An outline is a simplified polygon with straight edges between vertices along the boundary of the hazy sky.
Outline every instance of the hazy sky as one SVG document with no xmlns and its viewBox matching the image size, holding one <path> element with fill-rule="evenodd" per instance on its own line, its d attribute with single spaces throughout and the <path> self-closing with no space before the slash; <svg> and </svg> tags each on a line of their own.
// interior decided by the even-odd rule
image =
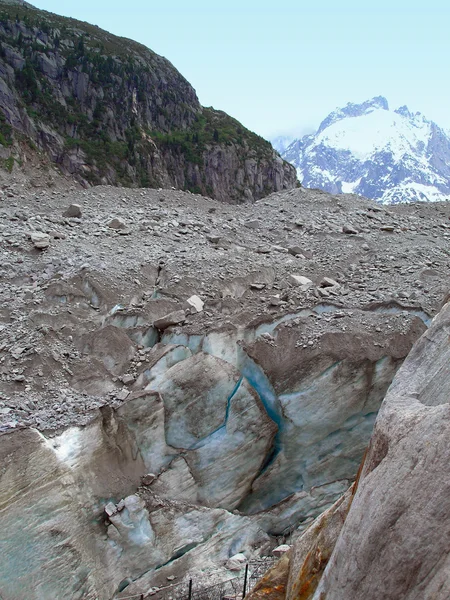
<svg viewBox="0 0 450 600">
<path fill-rule="evenodd" d="M 444 0 L 339 0 L 285 0 L 281 2 L 273 0 L 130 0 L 126 1 L 92 0 L 31 0 L 37 7 L 90 22 L 119 35 L 135 39 L 170 60 L 195 88 L 202 104 L 224 110 L 261 135 L 268 136 L 289 131 L 301 132 L 313 130 L 330 111 L 349 102 L 360 102 L 377 95 L 385 95 L 393 108 L 405 104 L 413 111 L 420 111 L 446 128 L 450 128 L 448 61 L 450 57 L 450 4 Z"/>
</svg>

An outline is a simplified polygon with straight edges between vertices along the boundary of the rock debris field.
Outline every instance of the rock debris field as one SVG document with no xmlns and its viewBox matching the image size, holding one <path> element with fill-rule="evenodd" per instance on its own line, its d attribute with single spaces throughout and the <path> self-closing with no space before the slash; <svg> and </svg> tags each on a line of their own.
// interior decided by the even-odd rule
<svg viewBox="0 0 450 600">
<path fill-rule="evenodd" d="M 229 577 L 229 559 L 239 553 L 252 560 L 266 554 L 279 543 L 294 538 L 348 489 L 359 467 L 383 398 L 401 364 L 446 300 L 450 286 L 450 204 L 398 205 L 388 209 L 361 198 L 302 189 L 276 193 L 253 204 L 233 206 L 181 191 L 100 187 L 84 189 L 61 185 L 44 191 L 19 182 L 4 187 L 0 200 L 0 451 L 4 453 L 0 495 L 7 509 L 3 521 L 8 561 L 0 567 L 0 578 L 8 582 L 7 595 L 26 589 L 30 598 L 38 597 L 29 583 L 39 579 L 48 597 L 110 598 L 159 590 L 171 581 L 213 572 L 216 581 Z M 28 568 L 18 577 L 23 545 L 17 541 L 17 518 L 27 532 Z M 53 540 L 57 528 L 68 549 L 63 557 Z M 49 562 L 44 573 L 37 558 L 44 552 Z M 51 487 L 46 486 L 45 472 L 51 472 Z M 32 490 L 32 507 L 25 490 Z M 71 594 L 77 578 L 77 596 Z"/>
<path fill-rule="evenodd" d="M 345 332 L 355 320 L 361 328 L 373 327 L 372 314 L 383 306 L 391 309 L 377 328 L 406 329 L 409 313 L 420 310 L 432 317 L 441 305 L 449 286 L 450 246 L 450 204 L 407 204 L 387 209 L 355 196 L 331 196 L 320 191 L 301 189 L 273 195 L 252 205 L 230 206 L 202 197 L 173 190 L 132 190 L 103 187 L 88 190 L 30 191 L 19 185 L 5 190 L 0 200 L 0 412 L 2 429 L 32 425 L 46 430 L 89 421 L 91 409 L 106 404 L 118 405 L 127 395 L 128 386 L 152 356 L 151 348 L 129 343 L 122 347 L 121 339 L 87 339 L 119 318 L 140 320 L 139 314 L 160 318 L 169 312 L 176 318 L 173 326 L 187 332 L 205 331 L 274 320 L 320 303 L 346 309 L 340 312 L 316 314 L 305 321 L 300 343 L 309 347 L 317 345 L 320 333 L 333 327 Z M 117 355 L 109 377 L 104 371 L 99 356 L 109 349 Z M 197 295 L 205 307 L 200 313 L 185 301 Z M 101 385 L 89 371 L 100 371 Z M 265 343 L 274 344 L 271 334 L 266 334 Z"/>
</svg>

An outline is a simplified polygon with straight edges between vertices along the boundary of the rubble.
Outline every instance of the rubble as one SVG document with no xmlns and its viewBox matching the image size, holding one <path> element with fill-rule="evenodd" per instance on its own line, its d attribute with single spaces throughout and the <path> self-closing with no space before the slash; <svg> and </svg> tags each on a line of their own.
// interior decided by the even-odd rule
<svg viewBox="0 0 450 600">
<path fill-rule="evenodd" d="M 313 190 L 300 189 L 276 193 L 254 204 L 231 206 L 194 194 L 172 190 L 54 187 L 52 193 L 17 182 L 0 195 L 0 436 L 5 448 L 17 435 L 37 451 L 20 459 L 61 468 L 61 486 L 80 469 L 79 502 L 100 519 L 111 512 L 107 540 L 95 538 L 102 548 L 120 548 L 123 559 L 105 579 L 118 585 L 134 569 L 135 577 L 126 590 L 159 587 L 173 574 L 171 560 L 183 547 L 187 554 L 174 559 L 180 574 L 193 565 L 222 565 L 239 550 L 249 553 L 269 552 L 280 543 L 273 537 L 307 525 L 344 492 L 355 475 L 382 398 L 415 340 L 424 332 L 439 309 L 450 287 L 450 204 L 392 206 L 388 211 L 356 196 L 332 196 Z M 77 514 L 64 531 L 69 538 L 75 523 L 80 536 L 98 536 Z M 150 525 L 154 521 L 169 541 L 163 549 L 154 547 Z M 82 217 L 61 216 L 72 205 L 81 207 Z M 341 223 L 351 223 L 358 235 L 344 234 Z M 29 236 L 46 245 L 35 251 Z M 140 535 L 129 535 L 128 517 Z"/>
</svg>

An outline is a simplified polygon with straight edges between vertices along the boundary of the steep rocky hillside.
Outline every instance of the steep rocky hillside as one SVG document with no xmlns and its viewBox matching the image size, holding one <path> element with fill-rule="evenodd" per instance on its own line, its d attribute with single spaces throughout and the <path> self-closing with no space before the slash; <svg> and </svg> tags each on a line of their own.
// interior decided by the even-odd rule
<svg viewBox="0 0 450 600">
<path fill-rule="evenodd" d="M 332 112 L 321 124 L 315 133 L 293 141 L 287 148 L 277 139 L 274 144 L 282 153 L 283 157 L 297 167 L 299 179 L 306 187 L 319 188 L 332 193 L 353 193 L 373 199 L 384 204 L 419 201 L 442 201 L 450 199 L 450 137 L 442 128 L 419 113 L 411 113 L 405 105 L 393 111 L 384 97 L 377 97 L 360 104 L 349 103 L 343 108 Z"/>
<path fill-rule="evenodd" d="M 253 201 L 274 191 L 293 188 L 296 184 L 295 170 L 280 158 L 271 145 L 223 112 L 201 106 L 193 88 L 167 60 L 136 42 L 114 36 L 95 26 L 35 9 L 26 3 L 0 2 L 0 139 L 4 167 L 11 170 L 23 162 L 22 144 L 44 152 L 67 174 L 72 174 L 84 183 L 152 187 L 173 187 L 200 193 L 228 202 Z"/>
</svg>

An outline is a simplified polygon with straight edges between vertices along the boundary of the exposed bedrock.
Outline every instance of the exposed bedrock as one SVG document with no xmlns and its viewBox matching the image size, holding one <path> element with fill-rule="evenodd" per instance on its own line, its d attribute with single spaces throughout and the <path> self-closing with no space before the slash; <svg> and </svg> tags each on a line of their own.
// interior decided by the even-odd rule
<svg viewBox="0 0 450 600">
<path fill-rule="evenodd" d="M 449 483 L 450 479 L 449 423 L 450 375 L 450 305 L 448 304 L 434 320 L 429 331 L 417 342 L 394 381 L 380 411 L 362 472 L 358 490 L 329 564 L 315 595 L 314 600 L 364 599 L 369 600 L 377 598 L 415 600 L 444 600 L 450 596 L 450 581 L 448 576 L 450 568 L 450 526 L 448 516 L 450 509 Z"/>
<path fill-rule="evenodd" d="M 303 534 L 295 540 L 290 552 L 261 579 L 249 599 L 265 598 L 275 600 L 374 600 L 381 597 L 390 600 L 446 600 L 450 593 L 449 502 L 450 456 L 449 450 L 450 348 L 449 342 L 450 322 L 450 304 L 446 304 L 431 326 L 416 343 L 396 375 L 379 412 L 367 452 L 362 462 L 354 485 L 329 509 L 319 516 Z"/>
</svg>

